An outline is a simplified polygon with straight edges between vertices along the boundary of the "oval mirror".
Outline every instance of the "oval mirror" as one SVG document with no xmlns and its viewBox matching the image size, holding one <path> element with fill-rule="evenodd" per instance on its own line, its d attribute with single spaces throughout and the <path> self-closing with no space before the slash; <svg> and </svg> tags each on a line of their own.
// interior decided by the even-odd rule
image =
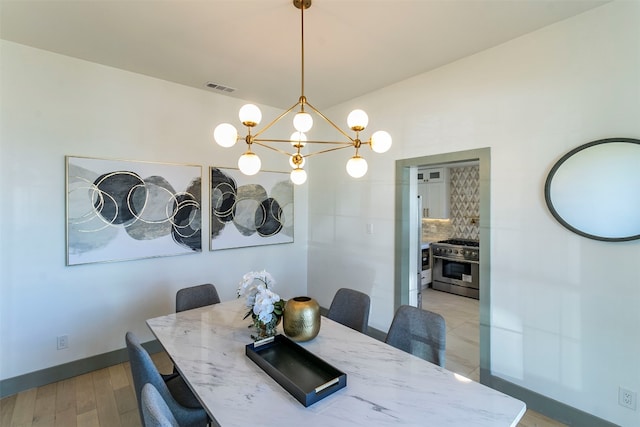
<svg viewBox="0 0 640 427">
<path fill-rule="evenodd" d="M 565 154 L 552 168 L 545 182 L 545 197 L 547 206 L 555 218 L 565 227 L 573 232 L 588 238 L 605 241 L 624 241 L 640 239 L 640 140 L 628 138 L 610 138 L 591 142 L 578 147 Z"/>
</svg>

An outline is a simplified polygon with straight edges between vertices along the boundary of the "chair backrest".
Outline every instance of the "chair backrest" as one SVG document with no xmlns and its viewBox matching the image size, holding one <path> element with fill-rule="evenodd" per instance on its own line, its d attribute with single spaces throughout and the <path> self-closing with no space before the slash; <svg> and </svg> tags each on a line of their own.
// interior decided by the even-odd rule
<svg viewBox="0 0 640 427">
<path fill-rule="evenodd" d="M 370 308 L 370 297 L 366 294 L 352 289 L 342 288 L 336 292 L 329 309 L 327 317 L 344 325 L 363 333 L 367 331 Z"/>
<path fill-rule="evenodd" d="M 407 305 L 401 305 L 395 313 L 393 320 L 386 337 L 385 342 L 395 347 L 400 349 L 443 367 L 445 366 L 446 328 L 444 318 L 439 314 L 430 311 Z"/>
<path fill-rule="evenodd" d="M 144 420 L 142 409 L 141 395 L 143 386 L 148 383 L 152 384 L 165 400 L 170 393 L 167 388 L 163 379 L 152 360 L 148 352 L 144 349 L 136 336 L 131 332 L 127 332 L 125 338 L 127 348 L 129 357 L 131 371 L 134 383 L 134 388 L 141 420 Z"/>
<path fill-rule="evenodd" d="M 213 284 L 204 284 L 180 289 L 176 294 L 176 312 L 180 312 L 209 305 L 220 303 L 220 299 L 217 290 Z"/>
<path fill-rule="evenodd" d="M 145 384 L 149 383 L 152 384 L 161 396 L 178 422 L 182 426 L 203 426 L 207 425 L 208 419 L 205 409 L 188 408 L 183 406 L 175 400 L 161 375 L 152 360 L 148 352 L 144 349 L 136 336 L 131 332 L 127 332 L 125 338 L 127 348 L 129 357 L 130 365 L 139 412 L 141 420 L 144 424 L 144 416 L 142 408 L 142 390 Z"/>
<path fill-rule="evenodd" d="M 151 383 L 148 383 L 143 386 L 141 394 L 141 403 L 143 418 L 143 423 L 145 427 L 180 427 L 167 404 L 158 391 Z"/>
</svg>

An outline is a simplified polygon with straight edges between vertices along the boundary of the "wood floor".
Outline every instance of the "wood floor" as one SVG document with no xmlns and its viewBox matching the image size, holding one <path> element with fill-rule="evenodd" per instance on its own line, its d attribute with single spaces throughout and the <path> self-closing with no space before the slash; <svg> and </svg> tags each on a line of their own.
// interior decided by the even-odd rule
<svg viewBox="0 0 640 427">
<path fill-rule="evenodd" d="M 141 427 L 129 364 L 126 362 L 55 383 L 28 390 L 0 400 L 0 427 L 27 427 L 31 426 L 48 427 Z M 427 308 L 430 303 L 437 303 L 447 322 L 447 368 L 453 371 L 472 378 L 477 374 L 478 363 L 472 354 L 478 354 L 477 347 L 478 320 L 477 302 L 466 298 L 434 291 L 438 294 L 427 300 L 423 298 L 423 307 Z M 564 425 L 529 410 L 518 425 L 520 427 L 558 427 Z M 166 353 L 158 353 L 151 356 L 161 372 L 170 372 L 172 365 Z"/>
<path fill-rule="evenodd" d="M 71 427 L 76 426 L 107 427 L 141 427 L 129 364 L 126 362 L 55 383 L 24 391 L 0 400 L 0 427 L 27 427 L 32 426 Z M 166 373 L 171 370 L 168 358 L 163 352 L 152 356 L 155 363 Z"/>
</svg>

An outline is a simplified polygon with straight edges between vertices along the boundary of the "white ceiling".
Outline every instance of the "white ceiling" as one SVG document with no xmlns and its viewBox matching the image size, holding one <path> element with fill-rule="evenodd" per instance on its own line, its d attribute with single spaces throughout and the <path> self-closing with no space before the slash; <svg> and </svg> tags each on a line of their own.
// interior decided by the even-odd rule
<svg viewBox="0 0 640 427">
<path fill-rule="evenodd" d="M 292 0 L 136 0 L 44 0 L 0 0 L 0 38 L 206 90 L 205 83 L 213 82 L 238 89 L 231 96 L 282 108 L 288 107 L 297 102 L 301 88 L 300 11 L 292 5 Z M 311 8 L 305 12 L 305 93 L 309 102 L 318 108 L 326 108 L 473 54 L 608 2 L 590 0 L 315 0 Z"/>
</svg>

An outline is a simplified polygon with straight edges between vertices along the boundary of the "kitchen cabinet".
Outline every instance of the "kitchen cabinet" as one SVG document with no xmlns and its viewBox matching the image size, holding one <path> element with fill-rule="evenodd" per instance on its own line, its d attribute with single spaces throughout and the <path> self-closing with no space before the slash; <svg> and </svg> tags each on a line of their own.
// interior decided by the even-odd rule
<svg viewBox="0 0 640 427">
<path fill-rule="evenodd" d="M 449 172 L 448 168 L 442 167 L 434 168 L 418 169 L 418 193 L 422 199 L 422 217 L 433 219 L 445 219 L 449 218 Z"/>
</svg>

